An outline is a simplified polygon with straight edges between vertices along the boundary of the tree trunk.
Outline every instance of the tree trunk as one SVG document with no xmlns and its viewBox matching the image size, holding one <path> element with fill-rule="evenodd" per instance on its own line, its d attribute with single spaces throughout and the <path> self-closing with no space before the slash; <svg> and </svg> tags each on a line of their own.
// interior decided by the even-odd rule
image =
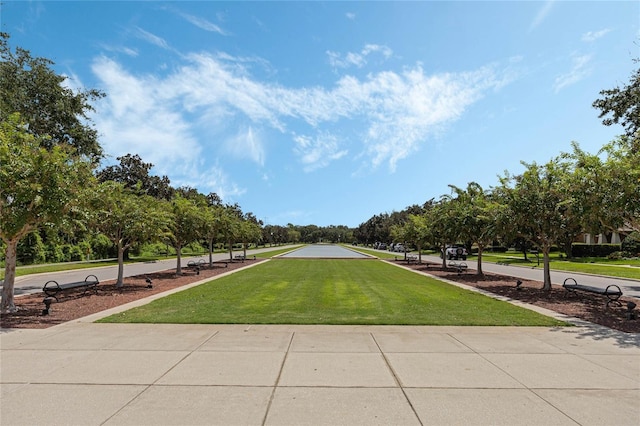
<svg viewBox="0 0 640 426">
<path fill-rule="evenodd" d="M 549 254 L 550 248 L 545 247 L 543 250 L 544 276 L 544 281 L 543 288 L 541 288 L 545 291 L 550 291 L 551 289 L 550 266 L 550 259 Z"/>
<path fill-rule="evenodd" d="M 421 245 L 419 244 L 417 245 L 418 255 L 418 263 L 422 263 L 421 256 Z"/>
<path fill-rule="evenodd" d="M 442 248 L 441 246 L 442 260 L 442 268 L 445 269 L 446 269 L 447 265 L 446 260 L 446 244 L 443 244 Z"/>
<path fill-rule="evenodd" d="M 482 264 L 482 259 L 483 247 L 479 245 L 478 247 L 477 262 L 477 275 L 481 276 L 483 275 Z"/>
<path fill-rule="evenodd" d="M 243 255 L 246 260 L 247 257 L 247 243 L 244 243 L 243 246 Z"/>
<path fill-rule="evenodd" d="M 181 245 L 176 243 L 175 250 L 176 248 L 177 258 L 176 275 L 180 276 L 181 274 L 182 276 L 181 263 Z"/>
<path fill-rule="evenodd" d="M 228 242 L 229 256 L 229 260 L 232 261 L 233 259 L 233 245 L 231 241 Z"/>
<path fill-rule="evenodd" d="M 7 246 L 5 252 L 5 276 L 2 291 L 2 299 L 0 307 L 0 311 L 3 313 L 12 313 L 17 311 L 14 301 L 14 288 L 16 273 L 17 245 L 19 240 L 18 238 L 4 242 Z"/>
<path fill-rule="evenodd" d="M 209 241 L 209 267 L 213 267 L 213 259 L 212 255 L 213 251 L 213 239 L 212 237 Z"/>
<path fill-rule="evenodd" d="M 118 269 L 117 282 L 116 284 L 117 288 L 121 288 L 123 286 L 124 268 L 124 255 L 125 249 L 120 241 L 118 241 L 117 247 Z"/>
</svg>

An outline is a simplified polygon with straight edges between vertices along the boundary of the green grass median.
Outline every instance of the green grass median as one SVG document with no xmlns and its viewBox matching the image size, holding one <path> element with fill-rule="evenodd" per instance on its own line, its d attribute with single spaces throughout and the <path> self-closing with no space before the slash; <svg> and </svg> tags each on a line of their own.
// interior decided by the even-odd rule
<svg viewBox="0 0 640 426">
<path fill-rule="evenodd" d="M 103 319 L 98 322 L 211 324 L 215 323 L 262 324 L 361 324 L 412 325 L 553 326 L 568 325 L 544 315 L 453 286 L 431 278 L 402 269 L 378 260 L 276 259 L 157 300 L 146 305 Z"/>
</svg>

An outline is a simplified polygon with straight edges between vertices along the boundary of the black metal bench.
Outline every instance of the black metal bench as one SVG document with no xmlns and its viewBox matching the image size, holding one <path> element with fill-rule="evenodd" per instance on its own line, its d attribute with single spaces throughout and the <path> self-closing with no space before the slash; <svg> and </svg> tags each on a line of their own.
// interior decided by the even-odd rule
<svg viewBox="0 0 640 426">
<path fill-rule="evenodd" d="M 205 263 L 204 259 L 200 259 L 196 260 L 192 260 L 188 261 L 187 266 L 187 268 L 191 269 L 198 275 L 200 274 L 200 270 L 204 267 Z"/>
<path fill-rule="evenodd" d="M 94 275 L 88 275 L 84 281 L 73 282 L 69 283 L 60 284 L 54 280 L 47 281 L 43 287 L 43 291 L 47 297 L 53 297 L 57 302 L 58 300 L 57 294 L 61 292 L 66 290 L 85 287 L 84 288 L 83 296 L 89 288 L 93 288 L 97 295 L 97 286 L 99 282 L 98 278 Z"/>
<path fill-rule="evenodd" d="M 449 262 L 448 266 L 456 270 L 458 274 L 460 274 L 466 271 L 468 267 L 466 263 L 464 262 Z"/>
<path fill-rule="evenodd" d="M 615 303 L 619 306 L 622 306 L 618 299 L 623 295 L 622 291 L 616 284 L 609 285 L 605 288 L 603 288 L 578 284 L 574 278 L 568 278 L 563 281 L 563 286 L 567 292 L 574 293 L 578 291 L 602 295 L 606 296 L 608 300 L 606 306 L 608 307 L 611 302 Z"/>
</svg>

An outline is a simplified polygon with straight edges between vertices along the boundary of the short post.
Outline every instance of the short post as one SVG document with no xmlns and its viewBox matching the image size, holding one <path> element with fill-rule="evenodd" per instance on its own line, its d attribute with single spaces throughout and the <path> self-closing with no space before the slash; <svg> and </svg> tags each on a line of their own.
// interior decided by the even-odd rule
<svg viewBox="0 0 640 426">
<path fill-rule="evenodd" d="M 43 301 L 45 305 L 45 309 L 43 309 L 42 314 L 43 315 L 49 315 L 49 311 L 52 303 L 54 299 L 53 297 L 45 297 Z"/>
</svg>

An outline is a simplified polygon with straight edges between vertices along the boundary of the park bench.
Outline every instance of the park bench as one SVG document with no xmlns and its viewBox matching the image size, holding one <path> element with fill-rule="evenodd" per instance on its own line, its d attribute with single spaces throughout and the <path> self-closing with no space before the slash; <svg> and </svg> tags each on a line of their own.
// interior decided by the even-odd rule
<svg viewBox="0 0 640 426">
<path fill-rule="evenodd" d="M 88 275 L 84 281 L 73 282 L 61 284 L 54 280 L 47 281 L 43 287 L 43 291 L 47 297 L 53 297 L 57 302 L 58 300 L 57 294 L 61 292 L 66 290 L 85 287 L 84 288 L 83 296 L 89 288 L 93 288 L 97 295 L 97 286 L 99 283 L 99 281 L 95 275 Z"/>
<path fill-rule="evenodd" d="M 187 266 L 187 268 L 191 269 L 198 275 L 200 274 L 200 270 L 204 267 L 205 263 L 204 259 L 200 259 L 196 260 L 192 260 L 188 261 Z"/>
<path fill-rule="evenodd" d="M 239 254 L 234 256 L 234 260 L 236 260 L 243 261 L 244 263 L 245 257 L 245 256 L 241 254 Z"/>
<path fill-rule="evenodd" d="M 609 285 L 605 288 L 603 288 L 578 284 L 574 278 L 568 278 L 563 281 L 563 286 L 567 292 L 574 293 L 579 291 L 582 292 L 603 295 L 608 298 L 606 306 L 608 307 L 611 302 L 615 303 L 619 306 L 622 306 L 618 299 L 622 296 L 622 292 L 618 285 Z"/>
<path fill-rule="evenodd" d="M 460 274 L 466 271 L 468 267 L 466 263 L 464 262 L 457 262 L 453 261 L 455 262 L 449 262 L 448 266 L 456 270 L 458 274 Z"/>
<path fill-rule="evenodd" d="M 413 262 L 416 263 L 417 263 L 418 259 L 418 256 L 416 255 L 408 255 L 410 254 L 406 255 L 406 260 L 408 264 Z"/>
</svg>

